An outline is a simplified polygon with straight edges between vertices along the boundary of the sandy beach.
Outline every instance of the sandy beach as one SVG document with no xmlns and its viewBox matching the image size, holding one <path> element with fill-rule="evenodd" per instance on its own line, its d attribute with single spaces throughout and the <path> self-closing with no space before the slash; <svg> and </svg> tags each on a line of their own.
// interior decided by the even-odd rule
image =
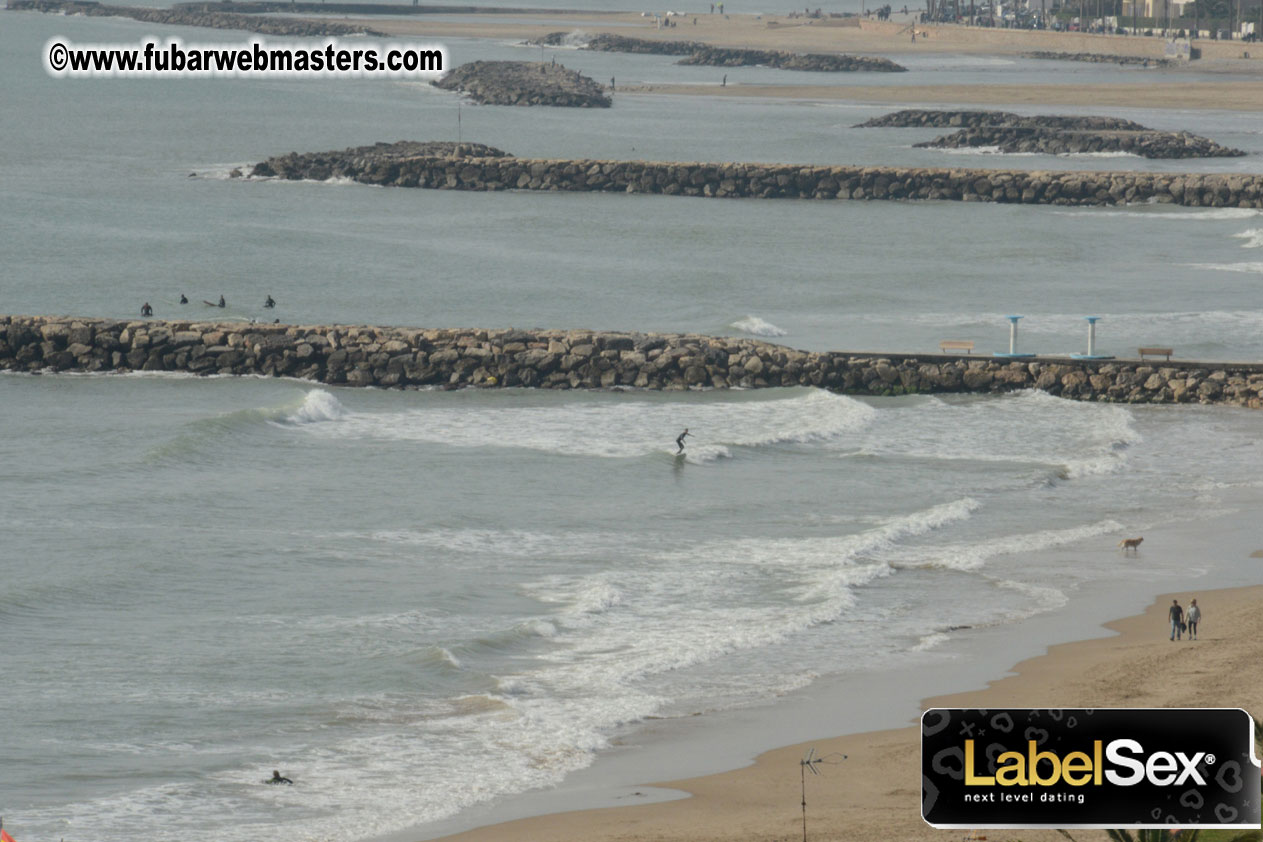
<svg viewBox="0 0 1263 842">
<path fill-rule="evenodd" d="M 373 25 L 395 36 L 415 38 L 469 37 L 526 41 L 563 28 L 592 35 L 606 33 L 658 41 L 691 40 L 723 47 L 890 56 L 933 53 L 960 55 L 1012 56 L 1031 51 L 1082 53 L 1160 58 L 1164 52 L 1161 38 L 1098 35 L 916 24 L 917 41 L 911 41 L 911 23 L 864 21 L 843 26 L 839 20 L 810 21 L 772 16 L 698 14 L 669 29 L 658 29 L 640 15 L 556 13 L 546 23 L 533 16 L 496 15 L 493 20 L 479 21 L 475 15 L 452 19 L 443 16 L 376 20 Z M 1171 70 L 1202 75 L 1203 81 L 1163 82 L 1164 69 L 1151 69 L 1153 76 L 1135 84 L 1081 85 L 894 85 L 872 86 L 847 84 L 847 74 L 838 74 L 837 84 L 740 84 L 719 85 L 720 67 L 713 85 L 682 84 L 628 85 L 619 88 L 620 95 L 727 96 L 866 102 L 968 104 L 987 106 L 1047 105 L 1235 110 L 1255 112 L 1263 110 L 1263 50 L 1248 51 L 1240 43 L 1199 41 L 1202 59 Z M 1242 81 L 1240 74 L 1259 75 L 1259 81 Z"/>
<path fill-rule="evenodd" d="M 689 792 L 690 798 L 664 803 L 548 815 L 483 828 L 447 838 L 453 842 L 674 842 L 742 839 L 748 841 L 796 839 L 802 831 L 798 764 L 808 746 L 835 762 L 822 766 L 822 776 L 808 779 L 808 830 L 810 839 L 943 840 L 958 832 L 933 830 L 919 819 L 919 736 L 916 726 L 822 740 L 767 752 L 746 768 L 721 774 L 657 784 Z M 1145 612 L 1106 624 L 1111 636 L 1054 646 L 1046 654 L 1015 665 L 1013 675 L 991 682 L 985 690 L 926 699 L 922 707 L 1243 707 L 1256 717 L 1263 713 L 1263 676 L 1257 669 L 1263 638 L 1263 585 L 1245 588 L 1160 595 Z M 1171 642 L 1167 637 L 1166 611 L 1174 597 L 1184 605 L 1195 597 L 1206 613 L 1198 641 Z M 988 831 L 991 839 L 1061 840 L 1055 831 Z M 1105 839 L 1102 831 L 1075 831 L 1076 839 Z"/>
<path fill-rule="evenodd" d="M 1013 55 L 1031 51 L 1044 51 L 1162 58 L 1165 40 L 1155 37 L 1103 35 L 913 23 L 912 16 L 895 15 L 891 21 L 844 19 L 815 20 L 774 15 L 682 13 L 675 27 L 658 29 L 650 18 L 635 13 L 601 14 L 559 12 L 545 16 L 496 14 L 484 22 L 475 15 L 375 19 L 374 27 L 398 36 L 441 36 L 528 40 L 556 31 L 580 31 L 589 35 L 605 33 L 656 41 L 695 41 L 715 46 L 801 52 L 837 52 L 892 55 L 935 53 L 991 55 Z M 1230 59 L 1234 71 L 1263 70 L 1263 52 L 1237 42 L 1198 40 L 1203 58 L 1187 68 L 1223 69 L 1216 62 Z M 914 27 L 918 39 L 910 38 Z"/>
<path fill-rule="evenodd" d="M 643 94 L 779 98 L 838 101 L 935 105 L 961 104 L 995 106 L 1040 105 L 1074 107 L 1092 106 L 1229 110 L 1253 112 L 1263 111 L 1263 82 L 1209 82 L 1203 83 L 1181 83 L 1162 85 L 1098 85 L 1088 88 L 1071 85 L 1003 85 L 865 86 L 779 85 L 672 85 L 628 86 L 620 89 L 619 95 Z"/>
</svg>

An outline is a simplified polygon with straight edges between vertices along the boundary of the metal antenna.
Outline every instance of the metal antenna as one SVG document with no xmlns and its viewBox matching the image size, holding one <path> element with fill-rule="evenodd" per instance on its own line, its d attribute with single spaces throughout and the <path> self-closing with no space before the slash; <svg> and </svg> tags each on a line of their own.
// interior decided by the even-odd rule
<svg viewBox="0 0 1263 842">
<path fill-rule="evenodd" d="M 802 802 L 803 842 L 807 842 L 807 822 L 805 788 L 805 775 L 807 770 L 811 771 L 813 775 L 820 775 L 817 766 L 824 763 L 833 764 L 847 759 L 847 755 L 834 753 L 823 757 L 815 757 L 815 748 L 811 746 L 800 763 L 800 774 L 802 790 Z M 830 760 L 836 756 L 841 760 Z"/>
</svg>

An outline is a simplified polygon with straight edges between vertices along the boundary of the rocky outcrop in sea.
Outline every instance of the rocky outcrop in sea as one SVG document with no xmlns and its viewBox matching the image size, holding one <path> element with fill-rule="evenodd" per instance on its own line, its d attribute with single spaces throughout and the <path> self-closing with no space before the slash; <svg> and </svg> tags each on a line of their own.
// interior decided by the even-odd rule
<svg viewBox="0 0 1263 842">
<path fill-rule="evenodd" d="M 432 84 L 442 89 L 463 92 L 478 104 L 533 106 L 538 105 L 569 107 L 609 107 L 612 103 L 602 86 L 588 77 L 559 65 L 542 62 L 476 61 L 462 65 Z"/>
<path fill-rule="evenodd" d="M 997 393 L 1034 388 L 1067 398 L 1102 402 L 1218 404 L 1263 407 L 1263 364 L 1169 362 L 1159 365 L 1136 360 L 1002 359 L 930 353 L 872 354 L 802 351 L 750 338 L 583 330 L 439 329 L 370 326 L 257 324 L 0 315 L 0 370 L 109 372 L 176 371 L 198 374 L 284 376 L 335 385 L 407 388 L 527 387 L 557 389 L 633 388 L 667 390 L 811 386 L 849 394 L 890 396 L 923 393 Z"/>
<path fill-rule="evenodd" d="M 6 8 L 12 10 L 90 16 L 120 16 L 151 23 L 238 30 L 278 36 L 313 37 L 364 35 L 384 37 L 385 33 L 368 27 L 361 23 L 305 20 L 238 13 L 224 10 L 233 8 L 226 5 L 214 10 L 208 6 L 198 7 L 154 8 L 106 5 L 88 0 L 8 0 Z"/>
<path fill-rule="evenodd" d="M 1176 63 L 1165 58 L 1149 58 L 1141 56 L 1123 55 L 1114 55 L 1094 53 L 1072 53 L 1045 51 L 1031 51 L 1022 53 L 1020 57 L 1047 60 L 1075 61 L 1093 63 L 1103 63 L 1123 65 L 1139 65 L 1151 67 L 1167 67 Z"/>
<path fill-rule="evenodd" d="M 1127 120 L 1106 117 L 1053 115 L 1022 116 L 1008 112 L 905 110 L 867 121 L 856 127 L 956 127 L 960 131 L 913 145 L 920 148 L 987 148 L 1003 154 L 1024 153 L 1052 154 L 1127 153 L 1149 158 L 1172 159 L 1203 157 L 1241 157 L 1248 153 L 1190 133 L 1158 131 Z"/>
<path fill-rule="evenodd" d="M 1026 116 L 1004 111 L 970 110 L 905 109 L 868 120 L 855 126 L 855 128 L 886 127 L 978 128 L 1000 126 L 1015 126 L 1064 130 L 1121 131 L 1142 131 L 1150 129 L 1142 125 L 1125 119 L 1099 116 L 1049 115 Z"/>
<path fill-rule="evenodd" d="M 1168 159 L 1245 156 L 1247 152 L 1223 146 L 1209 139 L 1186 132 L 1134 131 L 1117 132 L 1111 131 L 1067 131 L 1035 128 L 995 126 L 975 129 L 966 129 L 913 146 L 921 148 L 993 148 L 1002 154 L 1033 153 L 1053 155 L 1122 152 L 1152 159 Z"/>
<path fill-rule="evenodd" d="M 789 70 L 825 72 L 906 72 L 906 68 L 888 59 L 877 57 L 854 56 L 837 54 L 802 54 L 780 51 L 711 47 L 706 47 L 677 62 L 682 65 L 702 65 L 724 67 L 751 66 L 757 65 Z"/>
<path fill-rule="evenodd" d="M 662 55 L 689 55 L 707 46 L 699 42 L 672 40 L 661 41 L 609 34 L 600 34 L 590 37 L 579 31 L 550 33 L 540 38 L 526 43 L 533 46 L 578 46 L 585 50 L 609 52 L 619 52 Z"/>
<path fill-rule="evenodd" d="M 329 171 L 368 184 L 477 191 L 530 190 L 632 193 L 729 198 L 852 200 L 936 200 L 1084 206 L 1104 206 L 1131 203 L 1165 203 L 1196 207 L 1263 208 L 1263 174 L 1228 173 L 1210 174 L 1127 171 L 1039 171 L 951 168 L 832 166 L 748 163 L 683 163 L 581 159 L 527 159 L 504 155 L 493 157 L 437 157 L 400 154 L 397 145 L 304 155 L 289 154 L 257 164 L 251 175 L 265 176 L 284 171 L 284 178 L 326 178 Z"/>
</svg>

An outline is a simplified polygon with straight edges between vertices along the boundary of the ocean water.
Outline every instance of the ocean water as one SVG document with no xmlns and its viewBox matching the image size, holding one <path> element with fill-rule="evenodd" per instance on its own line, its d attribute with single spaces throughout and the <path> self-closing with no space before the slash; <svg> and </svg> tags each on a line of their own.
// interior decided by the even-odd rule
<svg viewBox="0 0 1263 842">
<path fill-rule="evenodd" d="M 1167 590 L 1252 581 L 1258 562 L 1210 540 L 1247 520 L 1259 494 L 1258 414 L 1231 408 L 1084 405 L 1030 392 L 998 397 L 852 398 L 803 389 L 687 393 L 349 390 L 268 378 L 0 375 L 0 660 L 6 703 L 0 754 L 0 813 L 17 839 L 291 840 L 418 838 L 477 818 L 506 799 L 563 785 L 616 755 L 651 723 L 675 723 L 686 746 L 691 723 L 787 703 L 837 680 L 961 664 L 962 647 L 1007 639 L 1038 648 L 1040 618 L 1070 616 L 1089 598 L 1125 604 Z M 417 85 L 365 82 L 54 81 L 43 75 L 37 48 L 56 33 L 83 41 L 137 40 L 149 30 L 136 22 L 0 13 L 0 91 L 0 298 L 5 312 L 131 317 L 148 300 L 159 316 L 438 326 L 606 328 L 758 335 L 799 348 L 933 350 L 942 338 L 976 339 L 982 351 L 1008 348 L 1007 313 L 1023 313 L 1021 346 L 1049 353 L 1084 349 L 1083 315 L 1099 315 L 1098 349 L 1129 354 L 1137 344 L 1172 344 L 1183 358 L 1262 360 L 1263 215 L 1253 211 L 1138 207 L 1084 210 L 945 204 L 704 201 L 643 196 L 472 194 L 227 179 L 228 169 L 281 152 L 455 136 L 456 100 Z M 643 97 L 598 113 L 461 107 L 461 136 L 531 155 L 912 164 L 945 159 L 911 147 L 911 134 L 849 129 L 885 107 Z M 1263 151 L 1253 115 L 1125 110 L 1119 115 Z M 1148 160 L 1037 160 L 1030 166 L 1175 168 Z M 611 74 L 675 74 L 668 64 L 613 64 Z M 456 46 L 479 58 L 521 49 L 471 41 Z M 1136 559 L 1114 550 L 1121 536 L 1151 536 Z M 1257 172 L 1258 156 L 1196 166 Z M 295 779 L 293 788 L 261 785 L 274 768 Z M 850 703 L 889 707 L 916 703 L 898 695 Z M 690 428 L 686 455 L 676 458 L 674 437 Z M 1175 552 L 1192 535 L 1209 551 Z M 195 303 L 226 295 L 225 312 Z"/>
</svg>

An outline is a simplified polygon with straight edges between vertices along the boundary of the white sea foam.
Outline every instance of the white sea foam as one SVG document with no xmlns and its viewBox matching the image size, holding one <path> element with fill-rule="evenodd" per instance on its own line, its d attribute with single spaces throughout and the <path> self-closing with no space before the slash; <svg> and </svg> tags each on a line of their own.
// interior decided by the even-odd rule
<svg viewBox="0 0 1263 842">
<path fill-rule="evenodd" d="M 319 389 L 312 389 L 305 395 L 302 405 L 286 418 L 289 422 L 295 424 L 306 424 L 336 421 L 347 417 L 347 412 L 341 403 L 329 392 Z"/>
<path fill-rule="evenodd" d="M 861 429 L 876 417 L 875 409 L 857 400 L 816 390 L 799 390 L 790 396 L 770 399 L 710 401 L 683 405 L 631 396 L 601 395 L 545 407 L 455 407 L 439 405 L 405 412 L 337 414 L 340 408 L 313 397 L 309 414 L 315 420 L 337 420 L 337 424 L 305 424 L 302 428 L 317 435 L 364 439 L 429 442 L 457 447 L 509 447 L 569 455 L 623 458 L 676 453 L 674 438 L 685 425 L 692 431 L 684 443 L 691 461 L 702 463 L 732 456 L 732 448 L 818 442 Z"/>
<path fill-rule="evenodd" d="M 1254 228 L 1232 235 L 1236 238 L 1243 239 L 1242 248 L 1259 248 L 1263 247 L 1263 228 Z"/>
<path fill-rule="evenodd" d="M 777 337 L 787 335 L 787 331 L 757 316 L 748 315 L 730 323 L 728 327 L 754 336 Z"/>
<path fill-rule="evenodd" d="M 1227 263 L 1198 263 L 1184 264 L 1193 268 L 1240 273 L 1248 273 L 1252 274 L 1263 273 L 1263 262 L 1257 261 L 1251 262 Z"/>
<path fill-rule="evenodd" d="M 1143 439 L 1129 410 L 1119 405 L 1102 405 L 1062 400 L 1039 390 L 1024 390 L 997 400 L 951 402 L 935 400 L 886 412 L 881 423 L 866 431 L 858 455 L 973 462 L 1012 462 L 1054 467 L 1067 478 L 1079 478 L 1119 471 L 1126 463 L 1129 448 Z"/>
<path fill-rule="evenodd" d="M 1053 210 L 1053 215 L 1104 217 L 1125 217 L 1152 220 L 1177 221 L 1213 221 L 1247 219 L 1259 216 L 1263 211 L 1249 208 L 1209 208 L 1199 209 L 1181 208 L 1173 211 L 1173 205 L 1153 204 L 1135 205 L 1120 209 L 1081 208 L 1077 209 Z"/>
<path fill-rule="evenodd" d="M 894 563 L 901 568 L 937 568 L 964 571 L 981 570 L 994 557 L 1027 554 L 1080 541 L 1121 530 L 1123 525 L 1112 519 L 1105 519 L 1096 523 L 1062 529 L 1042 530 L 1034 532 L 1010 535 L 976 542 L 952 543 L 937 543 L 931 546 L 918 546 L 910 550 L 911 557 Z"/>
<path fill-rule="evenodd" d="M 985 145 L 984 146 L 945 148 L 940 148 L 936 151 L 951 155 L 998 155 L 1005 154 L 999 145 Z"/>
<path fill-rule="evenodd" d="M 1056 157 L 1071 158 L 1136 158 L 1143 157 L 1135 153 L 1118 150 L 1116 151 L 1076 152 L 1059 153 Z"/>
<path fill-rule="evenodd" d="M 912 647 L 913 651 L 926 651 L 935 648 L 951 639 L 946 633 L 936 632 L 921 637 L 918 642 Z"/>
<path fill-rule="evenodd" d="M 1012 615 L 1012 619 L 1022 619 L 1033 614 L 1057 609 L 1067 604 L 1068 600 L 1066 593 L 1057 588 L 1005 579 L 994 582 L 999 587 L 1015 591 L 1031 599 L 1035 604 L 1034 609 Z"/>
</svg>

